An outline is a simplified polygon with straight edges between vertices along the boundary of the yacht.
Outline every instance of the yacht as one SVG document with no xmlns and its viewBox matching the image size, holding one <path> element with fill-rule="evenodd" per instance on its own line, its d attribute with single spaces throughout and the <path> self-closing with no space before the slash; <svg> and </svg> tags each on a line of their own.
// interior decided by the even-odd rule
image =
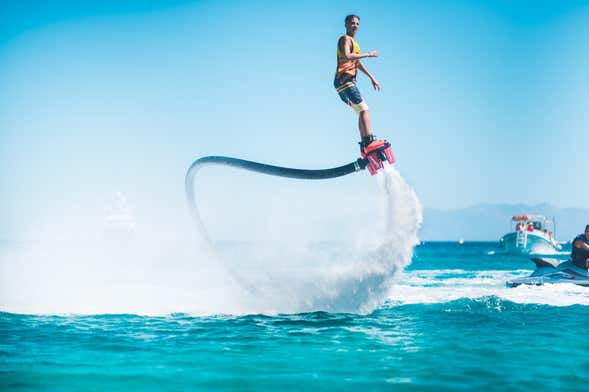
<svg viewBox="0 0 589 392">
<path fill-rule="evenodd" d="M 109 206 L 104 209 L 105 214 L 104 221 L 104 234 L 108 237 L 128 238 L 132 236 L 136 227 L 136 222 L 132 211 L 130 207 L 128 207 L 126 199 L 122 193 L 117 192 L 114 197 Z"/>
<path fill-rule="evenodd" d="M 501 252 L 509 254 L 527 256 L 531 254 L 536 255 L 548 255 L 558 253 L 562 250 L 562 246 L 554 239 L 555 220 L 547 218 L 541 215 L 516 215 L 511 218 L 511 224 L 513 231 L 507 233 L 500 239 L 498 247 Z"/>
</svg>

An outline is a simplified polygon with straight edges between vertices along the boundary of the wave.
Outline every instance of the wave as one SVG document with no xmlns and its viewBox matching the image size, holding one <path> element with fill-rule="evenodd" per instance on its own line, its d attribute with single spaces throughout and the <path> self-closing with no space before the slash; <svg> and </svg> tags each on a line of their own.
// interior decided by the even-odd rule
<svg viewBox="0 0 589 392">
<path fill-rule="evenodd" d="M 465 299 L 475 300 L 490 297 L 495 297 L 521 304 L 539 304 L 555 306 L 589 305 L 589 288 L 571 284 L 558 284 L 538 286 L 519 286 L 515 288 L 508 288 L 504 282 L 515 278 L 530 275 L 528 270 L 505 271 L 499 270 L 479 271 L 457 270 L 428 270 L 426 271 L 413 271 L 405 273 L 391 290 L 388 297 L 388 303 L 392 305 L 445 303 Z"/>
</svg>

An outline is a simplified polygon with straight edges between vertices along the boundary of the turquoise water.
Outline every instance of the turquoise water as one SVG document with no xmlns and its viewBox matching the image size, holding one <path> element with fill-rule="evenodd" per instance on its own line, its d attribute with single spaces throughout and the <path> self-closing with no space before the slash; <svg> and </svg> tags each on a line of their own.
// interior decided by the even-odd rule
<svg viewBox="0 0 589 392">
<path fill-rule="evenodd" d="M 198 315 L 179 313 L 156 316 L 126 314 L 63 315 L 0 313 L 0 390 L 398 390 L 472 390 L 585 390 L 589 382 L 589 289 L 566 285 L 558 286 L 505 288 L 505 279 L 529 274 L 532 264 L 525 261 L 485 256 L 494 243 L 427 243 L 417 248 L 411 264 L 400 276 L 383 304 L 369 314 L 315 312 L 271 315 Z"/>
</svg>

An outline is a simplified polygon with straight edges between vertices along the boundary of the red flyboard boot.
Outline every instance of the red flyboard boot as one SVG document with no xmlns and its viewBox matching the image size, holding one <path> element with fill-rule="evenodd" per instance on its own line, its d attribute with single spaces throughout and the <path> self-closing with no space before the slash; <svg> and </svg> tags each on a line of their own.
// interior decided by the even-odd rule
<svg viewBox="0 0 589 392">
<path fill-rule="evenodd" d="M 386 161 L 390 164 L 395 164 L 395 159 L 389 142 L 385 140 L 376 140 L 372 135 L 362 142 L 361 143 L 361 157 L 366 161 L 368 170 L 371 175 L 375 175 L 379 169 L 383 169 L 383 162 Z"/>
</svg>

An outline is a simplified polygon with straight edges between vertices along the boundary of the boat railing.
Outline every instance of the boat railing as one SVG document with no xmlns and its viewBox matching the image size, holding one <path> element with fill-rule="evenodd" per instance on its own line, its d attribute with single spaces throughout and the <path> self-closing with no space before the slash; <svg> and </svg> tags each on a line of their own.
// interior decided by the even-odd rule
<svg viewBox="0 0 589 392">
<path fill-rule="evenodd" d="M 516 242 L 516 247 L 519 248 L 525 248 L 527 244 L 527 232 L 525 231 L 517 231 Z"/>
</svg>

